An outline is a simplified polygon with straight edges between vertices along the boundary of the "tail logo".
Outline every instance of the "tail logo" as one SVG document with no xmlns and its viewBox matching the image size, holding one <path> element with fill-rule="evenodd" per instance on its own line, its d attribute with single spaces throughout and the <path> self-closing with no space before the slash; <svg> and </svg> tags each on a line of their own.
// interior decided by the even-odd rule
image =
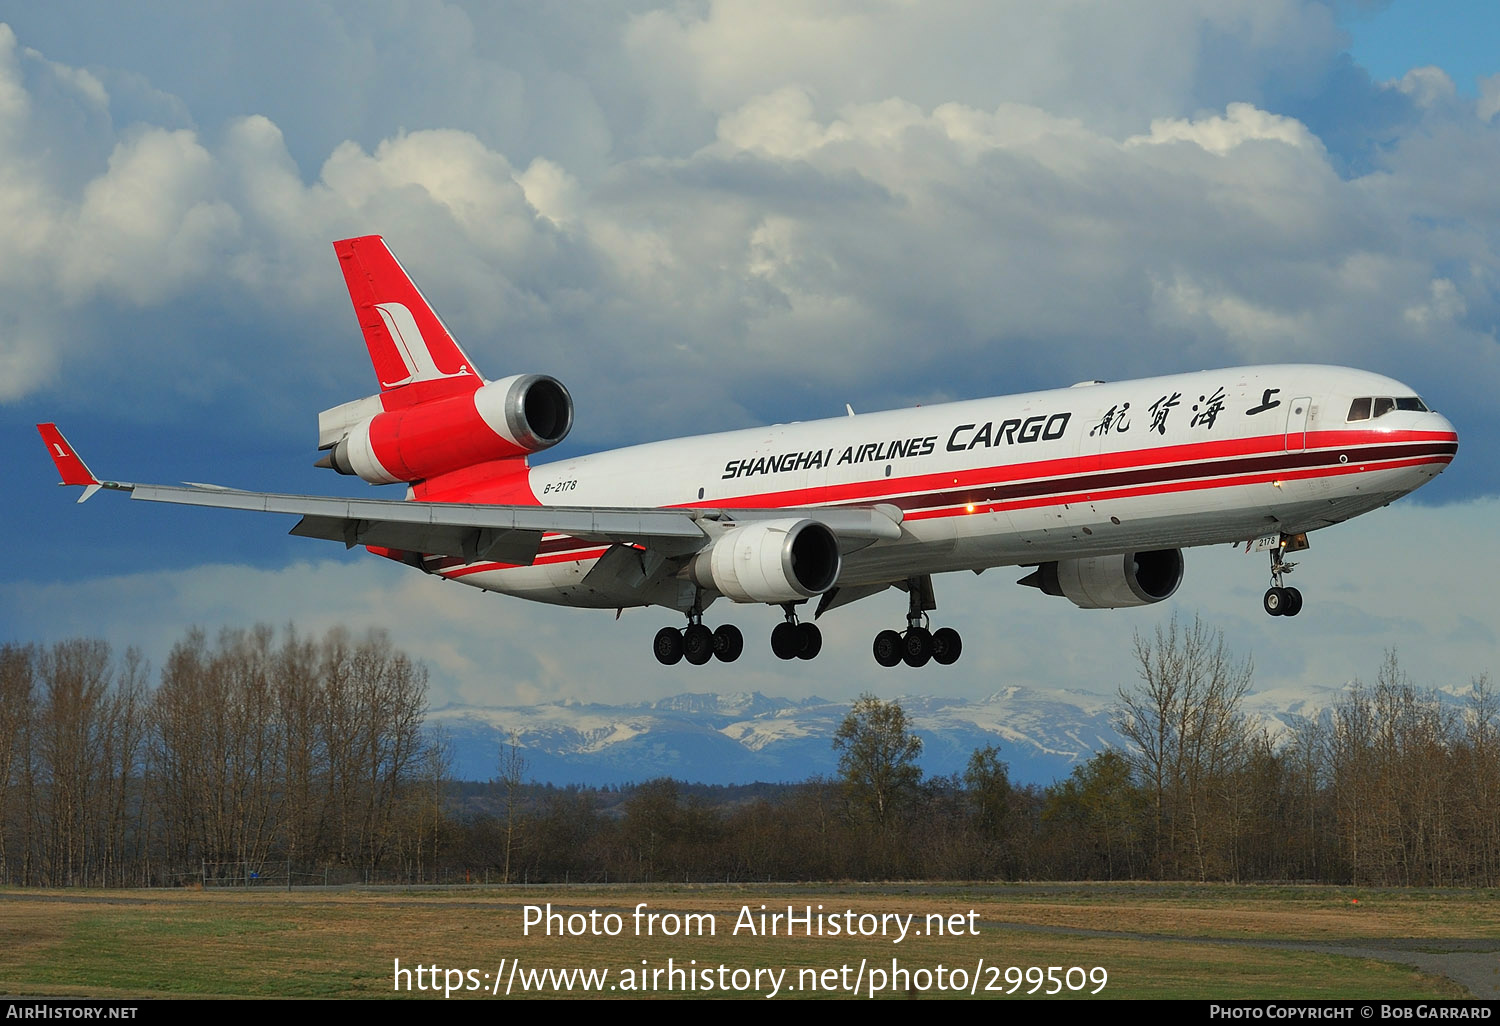
<svg viewBox="0 0 1500 1026">
<path fill-rule="evenodd" d="M 398 355 L 408 372 L 407 377 L 394 381 L 381 381 L 382 388 L 390 388 L 412 382 L 464 376 L 469 373 L 468 366 L 463 366 L 455 373 L 445 374 L 438 367 L 411 311 L 403 304 L 395 302 L 375 304 L 375 308 L 380 314 Z"/>
</svg>

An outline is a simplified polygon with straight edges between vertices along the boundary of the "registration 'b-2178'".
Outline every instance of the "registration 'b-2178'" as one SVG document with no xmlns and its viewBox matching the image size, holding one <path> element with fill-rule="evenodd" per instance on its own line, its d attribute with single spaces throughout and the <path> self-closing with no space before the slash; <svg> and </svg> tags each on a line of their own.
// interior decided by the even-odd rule
<svg viewBox="0 0 1500 1026">
<path fill-rule="evenodd" d="M 533 465 L 529 458 L 564 439 L 574 420 L 572 397 L 557 379 L 536 373 L 486 380 L 377 235 L 334 244 L 381 390 L 318 415 L 318 465 L 377 484 L 405 484 L 406 499 L 356 499 L 257 493 L 199 485 L 163 486 L 99 480 L 52 424 L 38 425 L 65 484 L 126 491 L 135 499 L 299 515 L 292 534 L 343 542 L 447 579 L 532 600 L 595 608 L 665 606 L 687 620 L 656 632 L 653 652 L 662 663 L 734 661 L 744 638 L 732 623 L 709 629 L 704 615 L 715 599 L 780 607 L 770 646 L 781 659 L 812 659 L 823 644 L 815 620 L 832 609 L 895 588 L 907 593 L 905 630 L 881 630 L 873 654 L 881 665 L 953 663 L 963 646 L 952 627 L 931 628 L 935 574 L 1007 566 L 1032 568 L 1019 582 L 1091 609 L 1146 605 L 1171 597 L 1184 576 L 1183 547 L 1246 542 L 1271 553 L 1265 612 L 1295 617 L 1304 600 L 1284 579 L 1310 532 L 1382 507 L 1442 473 L 1458 449 L 1455 428 L 1398 380 L 1359 370 L 1311 365 L 1251 366 L 1069 388 L 675 439 Z"/>
</svg>

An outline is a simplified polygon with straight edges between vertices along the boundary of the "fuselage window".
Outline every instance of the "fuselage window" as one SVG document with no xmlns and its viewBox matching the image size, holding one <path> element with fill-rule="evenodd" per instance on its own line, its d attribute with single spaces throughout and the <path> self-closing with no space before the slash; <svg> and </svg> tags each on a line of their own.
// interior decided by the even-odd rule
<svg viewBox="0 0 1500 1026">
<path fill-rule="evenodd" d="M 1371 399 L 1367 397 L 1353 399 L 1348 415 L 1347 420 L 1352 422 L 1369 419 L 1371 412 Z"/>
</svg>

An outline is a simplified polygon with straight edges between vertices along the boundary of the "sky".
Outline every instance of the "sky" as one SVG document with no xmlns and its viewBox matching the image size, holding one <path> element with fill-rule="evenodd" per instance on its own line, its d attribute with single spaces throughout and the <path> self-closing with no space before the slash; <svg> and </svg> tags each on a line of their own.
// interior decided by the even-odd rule
<svg viewBox="0 0 1500 1026">
<path fill-rule="evenodd" d="M 0 569 L 0 639 L 47 641 L 82 635 L 141 646 L 156 666 L 191 626 L 378 627 L 432 669 L 432 702 L 645 701 L 686 691 L 759 691 L 788 697 L 925 694 L 980 697 L 1014 685 L 1111 693 L 1133 683 L 1132 635 L 1198 615 L 1257 665 L 1257 688 L 1282 691 L 1372 677 L 1390 646 L 1419 684 L 1457 688 L 1498 667 L 1492 574 L 1500 562 L 1500 467 L 1497 463 L 1500 295 L 1500 10 L 1495 4 L 1281 0 L 1158 0 L 1104 4 L 738 2 L 505 5 L 437 2 L 103 3 L 0 4 L 0 451 L 11 482 L 1 511 L 20 547 Z M 33 424 L 56 420 L 101 476 L 325 494 L 370 494 L 368 486 L 314 469 L 317 413 L 375 388 L 329 243 L 382 233 L 487 376 L 549 372 L 567 383 L 577 404 L 573 433 L 549 458 L 708 431 L 1052 387 L 1256 362 L 1356 365 L 1404 380 L 1459 427 L 1462 451 L 1441 479 L 1392 507 L 1315 535 L 1293 579 L 1307 599 L 1297 619 L 1264 616 L 1265 558 L 1225 547 L 1187 552 L 1187 579 L 1171 601 L 1143 609 L 1092 612 L 1014 585 L 1023 570 L 939 577 L 937 620 L 964 633 L 964 658 L 951 668 L 881 670 L 868 654 L 876 630 L 902 624 L 905 598 L 892 592 L 830 613 L 816 662 L 780 663 L 764 642 L 779 613 L 763 607 L 728 608 L 748 641 L 739 663 L 660 668 L 649 640 L 675 613 L 570 611 L 484 594 L 326 543 L 287 537 L 290 519 L 154 506 L 59 489 Z"/>
</svg>

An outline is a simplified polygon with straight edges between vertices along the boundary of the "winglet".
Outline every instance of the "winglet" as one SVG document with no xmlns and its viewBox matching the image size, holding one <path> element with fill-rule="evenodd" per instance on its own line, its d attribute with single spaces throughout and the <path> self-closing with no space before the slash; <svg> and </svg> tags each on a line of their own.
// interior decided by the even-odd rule
<svg viewBox="0 0 1500 1026">
<path fill-rule="evenodd" d="M 67 486 L 81 486 L 85 489 L 78 502 L 83 503 L 102 487 L 101 483 L 92 473 L 68 442 L 54 423 L 37 424 L 38 430 L 47 446 L 48 451 L 62 478 L 61 484 Z"/>
</svg>

